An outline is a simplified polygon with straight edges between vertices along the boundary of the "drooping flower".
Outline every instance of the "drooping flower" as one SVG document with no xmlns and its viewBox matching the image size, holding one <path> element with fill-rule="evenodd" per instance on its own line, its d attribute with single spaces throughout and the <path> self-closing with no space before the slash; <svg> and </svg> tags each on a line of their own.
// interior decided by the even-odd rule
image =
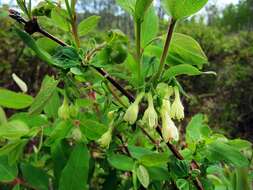
<svg viewBox="0 0 253 190">
<path fill-rule="evenodd" d="M 26 93 L 28 90 L 28 88 L 25 82 L 14 73 L 13 72 L 12 77 L 15 82 L 24 93 Z"/>
<path fill-rule="evenodd" d="M 131 124 L 131 125 L 135 123 L 138 117 L 139 108 L 139 104 L 142 99 L 144 95 L 144 93 L 140 93 L 137 97 L 134 103 L 131 104 L 127 110 L 124 116 L 124 120 L 130 124 Z"/>
<path fill-rule="evenodd" d="M 113 126 L 113 122 L 112 122 L 109 127 L 109 129 L 97 140 L 99 141 L 97 141 L 100 146 L 104 148 L 109 148 L 110 142 L 111 144 L 112 136 Z"/>
<path fill-rule="evenodd" d="M 156 112 L 154 107 L 152 94 L 150 92 L 147 94 L 148 100 L 148 108 L 145 110 L 142 121 L 147 124 L 150 128 L 155 128 L 158 124 L 158 116 Z"/>
<path fill-rule="evenodd" d="M 178 130 L 171 118 L 169 114 L 171 108 L 170 107 L 170 101 L 166 99 L 163 99 L 163 103 L 160 111 L 161 115 L 162 123 L 162 135 L 165 142 L 169 142 L 173 140 L 178 141 L 179 139 L 179 135 Z"/>
<path fill-rule="evenodd" d="M 170 142 L 174 140 L 177 141 L 179 140 L 179 135 L 178 130 L 174 123 L 170 117 L 167 111 L 163 110 L 162 111 L 162 135 L 165 142 Z"/>
<path fill-rule="evenodd" d="M 64 97 L 64 99 L 63 104 L 59 107 L 58 112 L 59 119 L 60 118 L 65 120 L 69 119 L 70 115 L 69 105 L 68 101 L 66 97 Z"/>
<path fill-rule="evenodd" d="M 184 118 L 184 108 L 181 101 L 178 87 L 174 87 L 175 97 L 175 99 L 171 107 L 171 109 L 170 114 L 171 118 L 180 120 Z"/>
</svg>

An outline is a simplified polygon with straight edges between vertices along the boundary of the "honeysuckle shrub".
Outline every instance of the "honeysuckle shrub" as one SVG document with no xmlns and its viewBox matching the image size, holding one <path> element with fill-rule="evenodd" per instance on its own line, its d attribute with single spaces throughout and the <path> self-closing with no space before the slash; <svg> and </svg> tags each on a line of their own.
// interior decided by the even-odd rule
<svg viewBox="0 0 253 190">
<path fill-rule="evenodd" d="M 207 116 L 203 114 L 196 114 L 188 124 L 184 133 L 178 127 L 184 119 L 184 106 L 180 98 L 189 96 L 178 80 L 181 76 L 216 75 L 211 71 L 203 71 L 203 66 L 208 63 L 208 59 L 198 42 L 188 35 L 174 32 L 177 23 L 199 11 L 206 4 L 206 0 L 180 2 L 172 0 L 163 0 L 164 9 L 171 17 L 167 34 L 159 36 L 159 21 L 151 0 L 116 1 L 122 8 L 131 15 L 135 24 L 135 40 L 133 41 L 120 30 L 112 29 L 105 34 L 104 40 L 88 39 L 82 43 L 87 34 L 93 30 L 99 22 L 100 16 L 91 16 L 77 24 L 76 0 L 66 1 L 62 4 L 49 1 L 42 2 L 33 9 L 30 1 L 17 0 L 21 13 L 14 10 L 9 10 L 9 16 L 18 22 L 12 29 L 34 53 L 45 63 L 59 71 L 53 76 L 45 75 L 39 91 L 35 97 L 26 93 L 29 88 L 18 75 L 13 74 L 13 79 L 20 88 L 20 93 L 0 88 L 0 136 L 1 140 L 0 157 L 0 180 L 2 189 L 46 189 L 73 190 L 96 189 L 171 189 L 189 190 L 194 189 L 250 189 L 252 174 L 251 170 L 252 154 L 251 142 L 240 139 L 230 140 L 221 134 L 217 134 L 209 128 Z M 48 33 L 40 22 L 42 17 L 64 32 L 63 41 Z M 10 117 L 6 117 L 4 108 L 19 110 Z M 33 38 L 33 33 L 39 33 L 40 37 Z"/>
</svg>

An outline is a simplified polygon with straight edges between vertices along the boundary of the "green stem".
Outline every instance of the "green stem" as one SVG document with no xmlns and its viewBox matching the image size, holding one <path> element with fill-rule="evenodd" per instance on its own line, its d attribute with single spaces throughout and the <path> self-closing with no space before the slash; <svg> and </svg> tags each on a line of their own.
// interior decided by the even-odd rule
<svg viewBox="0 0 253 190">
<path fill-rule="evenodd" d="M 162 57 L 161 55 L 160 63 L 158 71 L 154 77 L 153 80 L 156 84 L 158 80 L 159 80 L 161 76 L 165 65 L 165 61 L 167 57 L 169 48 L 170 46 L 171 41 L 173 32 L 176 24 L 176 20 L 172 18 L 169 26 L 167 35 L 163 50 Z"/>
<path fill-rule="evenodd" d="M 136 45 L 137 61 L 138 66 L 137 68 L 138 78 L 138 82 L 140 86 L 141 82 L 141 23 L 142 22 L 138 21 L 136 23 Z"/>
</svg>

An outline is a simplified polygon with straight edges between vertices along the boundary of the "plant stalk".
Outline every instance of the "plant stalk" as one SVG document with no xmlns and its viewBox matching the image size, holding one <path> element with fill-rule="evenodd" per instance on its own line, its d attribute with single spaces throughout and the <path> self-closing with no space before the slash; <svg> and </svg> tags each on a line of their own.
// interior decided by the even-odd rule
<svg viewBox="0 0 253 190">
<path fill-rule="evenodd" d="M 138 84 L 141 85 L 141 77 L 142 79 L 141 72 L 141 23 L 142 22 L 138 21 L 136 23 L 136 45 L 137 61 L 137 68 L 138 80 Z"/>
<path fill-rule="evenodd" d="M 168 30 L 166 39 L 163 50 L 162 56 L 161 56 L 159 68 L 156 74 L 153 79 L 153 82 L 157 83 L 157 80 L 158 82 L 162 74 L 164 69 L 165 63 L 168 53 L 168 52 L 170 45 L 173 34 L 174 28 L 175 30 L 176 20 L 172 18 L 170 22 L 170 24 Z"/>
</svg>

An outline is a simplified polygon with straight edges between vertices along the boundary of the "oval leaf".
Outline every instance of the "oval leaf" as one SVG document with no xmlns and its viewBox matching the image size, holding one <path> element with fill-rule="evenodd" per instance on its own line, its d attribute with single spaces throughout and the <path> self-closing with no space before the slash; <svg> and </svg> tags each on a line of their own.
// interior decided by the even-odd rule
<svg viewBox="0 0 253 190">
<path fill-rule="evenodd" d="M 179 75 L 188 75 L 190 76 L 199 75 L 203 73 L 200 71 L 195 67 L 191 65 L 187 64 L 182 64 L 180 65 L 174 66 L 170 68 L 167 70 L 166 71 L 164 75 L 164 78 L 167 79 L 172 78 L 170 77 L 175 77 Z"/>
<path fill-rule="evenodd" d="M 53 21 L 54 24 L 61 29 L 66 32 L 69 31 L 69 24 L 67 20 L 67 12 L 64 10 L 57 7 L 55 8 L 51 11 L 51 17 Z"/>
<path fill-rule="evenodd" d="M 26 108 L 31 105 L 33 101 L 33 97 L 30 96 L 25 94 L 19 93 L 14 92 L 6 89 L 0 89 L 0 106 L 8 108 L 17 109 L 21 109 Z"/>
<path fill-rule="evenodd" d="M 247 158 L 240 152 L 232 146 L 229 145 L 223 142 L 212 142 L 214 143 L 209 144 L 207 149 L 209 154 L 209 159 L 213 161 L 215 160 L 219 161 L 223 161 L 222 160 L 234 165 L 234 166 L 241 167 L 247 167 L 249 164 L 249 162 Z"/>
<path fill-rule="evenodd" d="M 60 180 L 59 189 L 60 190 L 86 190 L 87 188 L 87 182 L 89 170 L 89 159 L 90 157 L 89 152 L 86 146 L 82 144 L 78 144 L 74 149 L 71 154 L 66 166 L 65 167 L 62 172 Z"/>
<path fill-rule="evenodd" d="M 142 185 L 146 188 L 147 188 L 150 182 L 149 178 L 149 174 L 147 170 L 144 166 L 140 165 L 137 169 L 136 173 L 139 180 Z"/>
<path fill-rule="evenodd" d="M 142 47 L 144 47 L 152 40 L 156 37 L 158 32 L 159 26 L 159 19 L 157 15 L 156 14 L 154 7 L 150 7 L 147 12 L 143 23 L 142 24 L 141 33 L 142 31 L 141 38 L 141 43 Z"/>
<path fill-rule="evenodd" d="M 159 166 L 167 164 L 167 163 L 169 159 L 168 155 L 164 154 L 152 153 L 153 154 L 148 154 L 144 155 L 139 159 L 140 163 L 141 163 L 146 166 L 150 167 L 155 166 Z"/>
<path fill-rule="evenodd" d="M 168 63 L 173 65 L 180 64 L 188 64 L 197 66 L 200 70 L 202 68 L 204 63 L 205 64 L 209 62 L 208 61 L 207 56 L 206 56 L 198 42 L 191 37 L 190 36 L 178 33 L 175 33 L 173 36 L 169 52 L 169 55 L 167 59 Z"/>
<path fill-rule="evenodd" d="M 181 19 L 189 16 L 196 13 L 197 12 L 209 1 L 207 0 L 163 0 L 162 2 L 163 6 L 167 13 L 171 15 L 174 19 Z"/>
<path fill-rule="evenodd" d="M 55 80 L 52 77 L 46 76 L 43 80 L 40 91 L 39 92 L 35 98 L 29 110 L 29 113 L 32 114 L 40 114 L 43 109 L 47 103 L 53 95 L 57 87 L 59 81 Z"/>
<path fill-rule="evenodd" d="M 136 1 L 135 10 L 135 18 L 137 22 L 142 22 L 146 13 L 146 12 L 150 6 L 152 4 L 153 0 L 138 0 Z"/>
<path fill-rule="evenodd" d="M 29 133 L 29 127 L 23 122 L 18 120 L 14 120 L 0 126 L 0 138 L 8 139 L 9 140 L 14 139 L 18 139 L 23 136 L 24 136 Z"/>
<path fill-rule="evenodd" d="M 131 158 L 127 156 L 119 154 L 109 154 L 107 159 L 108 161 L 114 168 L 125 171 L 132 171 L 134 166 L 134 160 Z"/>
<path fill-rule="evenodd" d="M 87 18 L 82 21 L 81 22 L 78 27 L 78 32 L 80 36 L 83 36 L 92 31 L 97 25 L 101 17 L 99 16 L 91 16 Z"/>
<path fill-rule="evenodd" d="M 1 157 L 0 158 L 0 181 L 3 182 L 9 182 L 13 181 L 16 177 L 18 173 L 17 165 L 16 164 L 12 165 L 9 165 L 8 160 L 8 158 L 4 156 L 3 156 Z"/>
</svg>

